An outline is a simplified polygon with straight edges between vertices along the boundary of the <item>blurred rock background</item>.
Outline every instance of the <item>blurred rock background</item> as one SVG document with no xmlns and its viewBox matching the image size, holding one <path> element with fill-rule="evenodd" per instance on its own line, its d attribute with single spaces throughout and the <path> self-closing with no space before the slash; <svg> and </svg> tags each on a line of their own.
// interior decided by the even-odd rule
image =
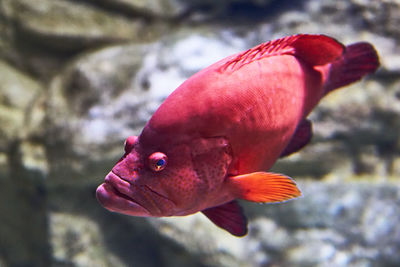
<svg viewBox="0 0 400 267">
<path fill-rule="evenodd" d="M 218 1 L 204 0 L 0 0 L 0 266 L 325 266 L 400 266 L 400 27 L 400 2 L 396 0 L 222 0 Z M 304 198 L 281 205 L 262 205 L 243 203 L 250 220 L 249 236 L 237 239 L 218 229 L 200 214 L 183 218 L 146 219 L 113 214 L 100 207 L 94 196 L 95 189 L 122 153 L 124 138 L 138 133 L 161 102 L 186 78 L 224 56 L 249 48 L 259 43 L 295 33 L 323 33 L 334 37 L 344 43 L 367 41 L 373 43 L 380 54 L 382 66 L 377 73 L 345 89 L 336 91 L 324 99 L 311 116 L 314 126 L 314 141 L 301 152 L 278 162 L 273 170 L 293 176 L 303 189 Z"/>
</svg>

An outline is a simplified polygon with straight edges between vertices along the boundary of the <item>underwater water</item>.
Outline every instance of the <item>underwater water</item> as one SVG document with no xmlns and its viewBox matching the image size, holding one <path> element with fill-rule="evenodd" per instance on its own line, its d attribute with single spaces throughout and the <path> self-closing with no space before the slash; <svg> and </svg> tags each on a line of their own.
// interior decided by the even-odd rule
<svg viewBox="0 0 400 267">
<path fill-rule="evenodd" d="M 373 0 L 219 0 L 156 0 L 150 1 L 104 0 L 100 1 L 80 0 L 2 0 L 0 4 L 0 266 L 274 266 L 400 266 L 400 103 L 400 3 L 396 0 L 377 1 Z M 129 135 L 138 135 L 155 110 L 175 88 L 194 73 L 224 57 L 250 48 L 262 42 L 298 33 L 325 34 L 345 44 L 365 41 L 374 45 L 379 54 L 381 65 L 377 72 L 324 98 L 310 116 L 314 134 L 312 142 L 299 152 L 277 162 L 271 170 L 291 176 L 303 191 L 303 197 L 286 203 L 260 205 L 248 202 L 241 202 L 249 221 L 249 234 L 241 239 L 218 228 L 201 214 L 184 217 L 162 218 L 131 217 L 107 211 L 95 199 L 95 190 L 115 163 L 123 155 L 123 143 Z"/>
</svg>

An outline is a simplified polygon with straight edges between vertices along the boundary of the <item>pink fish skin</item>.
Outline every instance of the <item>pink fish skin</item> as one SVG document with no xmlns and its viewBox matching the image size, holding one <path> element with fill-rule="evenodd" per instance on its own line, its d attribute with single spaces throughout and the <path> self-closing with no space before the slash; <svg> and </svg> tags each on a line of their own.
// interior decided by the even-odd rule
<svg viewBox="0 0 400 267">
<path fill-rule="evenodd" d="M 96 192 L 97 199 L 108 210 L 134 216 L 183 216 L 201 211 L 218 226 L 237 236 L 244 236 L 247 232 L 247 221 L 236 199 L 267 203 L 281 202 L 298 197 L 302 194 L 293 180 L 285 175 L 267 172 L 280 156 L 286 156 L 297 151 L 309 142 L 312 136 L 311 123 L 306 118 L 323 96 L 335 89 L 361 79 L 365 75 L 374 72 L 379 65 L 378 55 L 371 44 L 359 43 L 345 46 L 334 39 L 323 35 L 295 35 L 261 44 L 241 53 L 230 56 L 204 69 L 191 77 L 175 90 L 159 108 L 145 126 L 139 137 L 129 136 L 125 144 L 125 154 L 106 177 L 104 183 L 99 186 Z"/>
</svg>

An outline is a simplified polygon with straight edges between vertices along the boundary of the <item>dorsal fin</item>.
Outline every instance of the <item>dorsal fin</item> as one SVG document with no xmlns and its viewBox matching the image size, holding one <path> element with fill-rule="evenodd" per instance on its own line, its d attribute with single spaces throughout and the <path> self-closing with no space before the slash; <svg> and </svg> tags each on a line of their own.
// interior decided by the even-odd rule
<svg viewBox="0 0 400 267">
<path fill-rule="evenodd" d="M 323 65 L 333 61 L 341 56 L 344 50 L 344 46 L 332 38 L 322 35 L 317 35 L 299 34 L 263 43 L 239 54 L 234 58 L 228 61 L 220 67 L 220 72 L 229 69 L 233 71 L 237 70 L 243 66 L 250 63 L 267 57 L 283 55 L 292 55 L 302 59 L 303 60 L 313 66 L 318 65 Z"/>
</svg>

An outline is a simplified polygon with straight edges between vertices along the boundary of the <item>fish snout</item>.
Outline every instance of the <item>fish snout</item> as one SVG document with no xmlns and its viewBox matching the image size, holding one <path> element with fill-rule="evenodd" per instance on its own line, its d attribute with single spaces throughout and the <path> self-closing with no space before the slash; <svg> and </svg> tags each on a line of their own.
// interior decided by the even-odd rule
<svg viewBox="0 0 400 267">
<path fill-rule="evenodd" d="M 113 170 L 106 176 L 106 180 L 108 178 L 111 173 L 117 176 L 121 179 L 133 185 L 136 183 L 139 177 L 139 170 L 137 169 L 135 169 L 129 170 L 129 173 L 122 172 L 124 173 L 118 172 L 118 170 Z"/>
<path fill-rule="evenodd" d="M 96 190 L 96 197 L 100 204 L 105 208 L 113 212 L 117 212 L 129 215 L 147 217 L 152 216 L 147 209 L 146 209 L 129 197 L 124 195 L 119 192 L 111 185 L 107 183 L 102 183 Z"/>
<path fill-rule="evenodd" d="M 114 166 L 110 173 L 114 174 L 120 178 L 132 184 L 136 182 L 138 179 L 141 166 L 137 164 L 133 163 L 133 164 L 128 162 L 125 160 Z"/>
<path fill-rule="evenodd" d="M 112 170 L 105 178 L 105 183 L 97 188 L 96 194 L 97 198 L 102 205 L 109 210 L 135 216 L 157 217 L 164 216 L 170 216 L 173 212 L 175 208 L 175 204 L 167 197 L 157 192 L 147 185 L 139 185 L 135 183 L 134 176 L 130 176 L 129 180 L 121 177 Z"/>
<path fill-rule="evenodd" d="M 122 178 L 111 170 L 106 176 L 103 184 L 98 187 L 96 191 L 96 196 L 99 202 L 107 209 L 111 211 L 115 211 L 121 213 L 134 216 L 142 216 L 146 217 L 153 216 L 157 216 L 159 212 L 158 210 L 150 209 L 147 204 L 139 187 L 132 183 Z"/>
</svg>

